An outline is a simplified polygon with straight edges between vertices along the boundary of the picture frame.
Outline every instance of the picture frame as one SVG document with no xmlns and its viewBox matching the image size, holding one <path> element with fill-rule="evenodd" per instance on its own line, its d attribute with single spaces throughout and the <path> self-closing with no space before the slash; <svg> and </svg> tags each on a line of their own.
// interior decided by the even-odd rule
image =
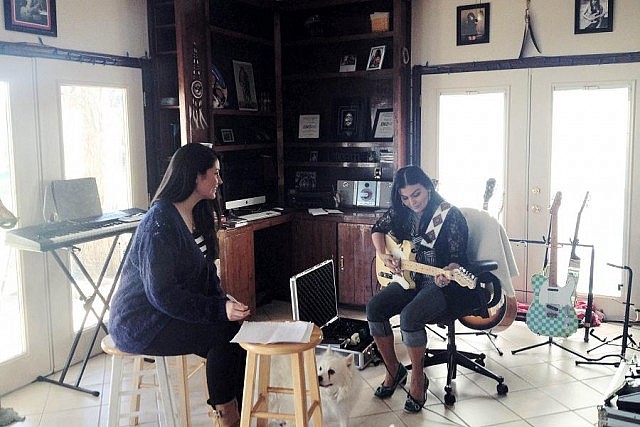
<svg viewBox="0 0 640 427">
<path fill-rule="evenodd" d="M 319 136 L 319 132 L 320 114 L 303 114 L 299 116 L 299 122 L 298 139 L 318 139 L 320 135 Z"/>
<path fill-rule="evenodd" d="M 368 114 L 366 107 L 366 99 L 362 98 L 343 98 L 334 101 L 334 125 L 336 141 L 362 141 L 364 138 L 364 131 L 369 123 Z"/>
<path fill-rule="evenodd" d="M 356 71 L 357 57 L 355 54 L 347 54 L 342 56 L 340 63 L 339 72 L 351 72 Z"/>
<path fill-rule="evenodd" d="M 373 70 L 378 70 L 382 69 L 386 47 L 384 44 L 379 46 L 375 46 L 371 48 L 369 58 L 368 58 L 366 70 L 368 71 Z"/>
<path fill-rule="evenodd" d="M 252 64 L 247 62 L 232 60 L 236 87 L 236 92 L 239 110 L 258 111 L 258 105 Z"/>
<path fill-rule="evenodd" d="M 23 32 L 48 36 L 57 37 L 56 4 L 56 0 L 42 0 L 38 1 L 24 0 L 4 0 L 4 6 L 5 28 L 6 30 Z"/>
<path fill-rule="evenodd" d="M 309 153 L 309 162 L 318 162 L 319 151 L 315 150 L 311 150 Z"/>
<path fill-rule="evenodd" d="M 376 111 L 373 129 L 373 139 L 378 140 L 392 141 L 394 136 L 394 116 L 392 108 L 381 108 Z"/>
<path fill-rule="evenodd" d="M 235 141 L 233 130 L 228 128 L 223 128 L 220 130 L 221 134 L 222 143 L 234 143 Z"/>
<path fill-rule="evenodd" d="M 469 45 L 474 44 L 489 43 L 490 37 L 490 3 L 477 3 L 477 4 L 458 6 L 456 11 L 457 45 Z"/>
<path fill-rule="evenodd" d="M 603 32 L 609 32 L 613 31 L 613 16 L 614 0 L 575 0 L 574 25 L 574 34 L 583 34 Z"/>
</svg>

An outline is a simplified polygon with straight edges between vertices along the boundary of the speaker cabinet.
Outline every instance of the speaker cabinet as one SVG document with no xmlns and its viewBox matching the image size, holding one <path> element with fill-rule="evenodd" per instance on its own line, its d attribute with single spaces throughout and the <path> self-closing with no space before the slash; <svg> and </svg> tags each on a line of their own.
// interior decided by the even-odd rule
<svg viewBox="0 0 640 427">
<path fill-rule="evenodd" d="M 392 182 L 382 181 L 378 181 L 377 184 L 378 185 L 376 206 L 385 209 L 391 207 L 391 191 L 393 184 Z"/>
<path fill-rule="evenodd" d="M 346 207 L 352 207 L 356 205 L 356 201 L 355 197 L 356 195 L 356 191 L 357 181 L 339 180 L 337 182 L 337 189 L 340 196 L 340 205 Z"/>
</svg>

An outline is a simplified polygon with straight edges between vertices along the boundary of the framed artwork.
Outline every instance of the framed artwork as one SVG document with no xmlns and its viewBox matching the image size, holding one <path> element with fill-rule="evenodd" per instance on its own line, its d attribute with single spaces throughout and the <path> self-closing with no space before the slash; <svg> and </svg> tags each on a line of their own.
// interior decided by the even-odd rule
<svg viewBox="0 0 640 427">
<path fill-rule="evenodd" d="M 371 48 L 366 70 L 378 70 L 382 68 L 383 61 L 386 47 L 384 44 L 380 46 L 376 46 Z"/>
<path fill-rule="evenodd" d="M 312 162 L 317 162 L 318 160 L 319 153 L 317 150 L 313 150 L 309 152 L 309 161 Z"/>
<path fill-rule="evenodd" d="M 253 68 L 251 63 L 233 60 L 234 75 L 235 79 L 237 97 L 239 110 L 258 111 L 258 105 L 254 79 Z"/>
<path fill-rule="evenodd" d="M 335 135 L 337 141 L 360 141 L 364 139 L 364 131 L 365 127 L 368 122 L 367 117 L 368 112 L 365 107 L 366 100 L 362 98 L 346 98 L 335 101 Z"/>
<path fill-rule="evenodd" d="M 375 119 L 373 129 L 373 138 L 379 140 L 392 140 L 394 135 L 394 120 L 393 109 L 389 108 L 383 108 L 376 111 Z"/>
<path fill-rule="evenodd" d="M 575 0 L 574 34 L 581 34 L 601 32 L 611 32 L 613 29 L 613 6 L 614 0 Z"/>
<path fill-rule="evenodd" d="M 340 66 L 339 71 L 342 72 L 349 72 L 356 71 L 357 56 L 354 54 L 348 54 L 343 56 L 340 62 Z"/>
<path fill-rule="evenodd" d="M 24 32 L 55 37 L 57 36 L 56 12 L 56 7 L 55 0 L 4 0 L 4 7 L 5 27 L 7 30 Z"/>
<path fill-rule="evenodd" d="M 479 3 L 471 5 L 458 6 L 456 14 L 457 30 L 457 45 L 464 45 L 485 43 L 489 43 L 490 27 L 490 3 Z"/>
<path fill-rule="evenodd" d="M 298 139 L 319 139 L 319 130 L 320 114 L 306 114 L 299 116 L 299 130 Z"/>
<path fill-rule="evenodd" d="M 221 129 L 221 135 L 223 144 L 224 143 L 234 143 L 235 141 L 234 134 L 232 129 Z"/>
</svg>

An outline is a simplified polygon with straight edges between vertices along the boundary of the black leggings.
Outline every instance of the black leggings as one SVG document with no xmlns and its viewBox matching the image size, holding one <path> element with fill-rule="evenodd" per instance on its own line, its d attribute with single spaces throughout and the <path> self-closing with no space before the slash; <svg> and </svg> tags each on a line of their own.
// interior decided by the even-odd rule
<svg viewBox="0 0 640 427">
<path fill-rule="evenodd" d="M 239 345 L 230 341 L 240 328 L 240 324 L 236 322 L 226 321 L 209 324 L 188 323 L 177 319 L 172 319 L 170 323 L 162 330 L 145 350 L 146 355 L 167 356 L 194 354 L 207 359 L 207 380 L 209 395 L 208 403 L 212 406 L 218 404 L 225 403 L 235 398 L 241 405 L 243 392 L 246 352 Z"/>
</svg>

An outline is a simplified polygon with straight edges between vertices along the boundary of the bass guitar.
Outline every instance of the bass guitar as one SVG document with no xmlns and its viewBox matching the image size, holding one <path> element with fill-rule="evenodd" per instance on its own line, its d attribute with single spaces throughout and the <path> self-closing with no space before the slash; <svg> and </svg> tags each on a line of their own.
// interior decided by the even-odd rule
<svg viewBox="0 0 640 427">
<path fill-rule="evenodd" d="M 542 336 L 555 337 L 568 337 L 577 331 L 578 325 L 578 319 L 572 302 L 572 298 L 575 291 L 575 285 L 557 286 L 557 214 L 561 201 L 562 193 L 557 191 L 550 210 L 551 220 L 551 230 L 549 242 L 549 254 L 548 275 L 540 274 L 533 275 L 531 281 L 534 291 L 534 299 L 529 308 L 526 318 L 526 323 L 531 331 Z"/>
<path fill-rule="evenodd" d="M 385 266 L 383 261 L 380 256 L 376 256 L 376 273 L 378 281 L 383 288 L 392 282 L 397 282 L 405 289 L 410 289 L 415 288 L 415 283 L 411 276 L 411 272 L 415 272 L 432 276 L 443 274 L 448 279 L 456 282 L 460 285 L 472 289 L 476 287 L 476 277 L 462 268 L 451 270 L 446 270 L 436 267 L 420 263 L 415 260 L 415 252 L 411 241 L 406 241 L 396 242 L 388 233 L 385 237 L 386 253 L 390 254 L 401 261 L 402 275 L 396 274 L 392 270 Z"/>
</svg>

